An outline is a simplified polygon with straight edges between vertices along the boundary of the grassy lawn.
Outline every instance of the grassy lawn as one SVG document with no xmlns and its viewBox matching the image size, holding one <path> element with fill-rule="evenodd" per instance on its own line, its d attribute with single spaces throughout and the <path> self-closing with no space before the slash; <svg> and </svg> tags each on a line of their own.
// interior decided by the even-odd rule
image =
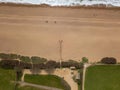
<svg viewBox="0 0 120 90">
<path fill-rule="evenodd" d="M 15 85 L 16 84 L 11 81 L 15 81 L 15 74 L 14 70 L 2 69 L 0 67 L 0 90 L 14 90 L 15 86 Z M 41 89 L 40 89 L 32 87 L 24 86 L 26 87 L 18 87 L 17 90 L 43 90 Z"/>
<path fill-rule="evenodd" d="M 53 87 L 64 89 L 64 87 L 61 83 L 61 78 L 57 76 L 53 75 L 25 75 L 25 82 L 33 83 L 37 84 L 42 85 Z"/>
<path fill-rule="evenodd" d="M 0 90 L 14 90 L 14 83 L 11 82 L 15 80 L 15 72 L 13 70 L 9 70 L 3 69 L 0 68 Z"/>
<path fill-rule="evenodd" d="M 88 68 L 86 72 L 85 85 L 85 90 L 120 90 L 120 65 L 103 65 L 105 66 L 100 65 L 102 66 L 92 66 Z"/>
</svg>

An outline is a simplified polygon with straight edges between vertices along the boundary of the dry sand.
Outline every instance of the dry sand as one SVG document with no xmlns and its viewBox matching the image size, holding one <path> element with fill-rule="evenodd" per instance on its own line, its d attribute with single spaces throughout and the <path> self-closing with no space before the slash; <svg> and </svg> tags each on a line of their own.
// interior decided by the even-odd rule
<svg viewBox="0 0 120 90">
<path fill-rule="evenodd" d="M 72 59 L 79 60 L 84 56 L 88 57 L 91 62 L 100 60 L 103 57 L 109 56 L 112 57 L 116 57 L 120 62 L 120 13 L 120 9 L 96 9 L 90 8 L 92 9 L 86 8 L 69 8 L 61 7 L 63 8 L 54 7 L 56 8 L 46 7 L 33 7 L 17 6 L 13 6 L 1 5 L 0 8 L 0 52 L 14 53 L 18 53 L 24 55 L 36 55 L 50 59 L 60 60 L 59 59 L 59 45 L 58 40 L 62 39 L 63 41 L 64 39 L 63 46 L 63 56 L 64 60 L 67 59 Z"/>
</svg>

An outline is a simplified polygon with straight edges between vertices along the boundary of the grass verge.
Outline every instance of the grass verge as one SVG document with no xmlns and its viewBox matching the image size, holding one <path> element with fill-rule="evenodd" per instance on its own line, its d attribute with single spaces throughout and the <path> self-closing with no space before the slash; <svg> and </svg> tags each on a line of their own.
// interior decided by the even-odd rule
<svg viewBox="0 0 120 90">
<path fill-rule="evenodd" d="M 53 75 L 30 75 L 26 74 L 25 77 L 25 82 L 33 83 L 36 84 L 43 85 L 51 87 L 59 88 L 64 89 L 64 87 L 61 83 L 61 78 L 57 76 Z"/>
<path fill-rule="evenodd" d="M 85 82 L 85 90 L 120 90 L 120 84 L 119 86 L 120 82 L 120 65 L 100 65 L 98 66 L 94 66 L 88 67 L 86 71 Z"/>
<path fill-rule="evenodd" d="M 0 68 L 0 90 L 43 90 L 44 89 L 40 89 L 32 87 L 27 86 L 23 87 L 18 86 L 16 89 L 15 88 L 15 83 L 12 81 L 15 81 L 15 71 L 10 69 L 4 69 Z"/>
</svg>

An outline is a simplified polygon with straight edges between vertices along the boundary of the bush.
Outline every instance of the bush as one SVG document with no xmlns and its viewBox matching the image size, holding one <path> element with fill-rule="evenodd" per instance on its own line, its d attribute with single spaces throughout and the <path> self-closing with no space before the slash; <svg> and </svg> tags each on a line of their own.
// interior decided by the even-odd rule
<svg viewBox="0 0 120 90">
<path fill-rule="evenodd" d="M 19 66 L 18 66 L 14 67 L 14 68 L 16 75 L 16 81 L 21 81 L 21 78 L 23 74 L 23 68 Z"/>
<path fill-rule="evenodd" d="M 14 60 L 2 60 L 0 63 L 0 67 L 7 69 L 14 69 L 15 66 L 18 66 L 19 62 L 20 61 Z"/>
<path fill-rule="evenodd" d="M 14 69 L 16 67 L 20 67 L 24 69 L 31 69 L 32 65 L 30 63 L 20 62 L 17 60 L 4 60 L 0 61 L 0 66 L 1 68 L 10 69 Z"/>
<path fill-rule="evenodd" d="M 102 59 L 101 58 L 101 63 L 106 64 L 116 64 L 117 62 L 116 58 L 112 57 L 106 57 Z"/>
<path fill-rule="evenodd" d="M 24 62 L 30 63 L 31 62 L 31 58 L 27 56 L 20 56 L 19 59 Z"/>
<path fill-rule="evenodd" d="M 79 67 L 80 69 L 80 66 L 78 62 L 74 61 L 65 61 L 67 62 L 62 62 L 62 66 L 63 68 L 67 68 L 74 67 L 78 69 Z"/>
<path fill-rule="evenodd" d="M 61 62 L 62 68 L 66 68 L 75 67 L 77 69 L 81 68 L 81 67 L 77 61 L 69 60 L 67 61 L 63 61 Z M 60 62 L 50 61 L 49 60 L 46 64 L 47 68 L 49 64 L 50 67 L 50 65 L 54 68 L 60 68 Z"/>
<path fill-rule="evenodd" d="M 36 68 L 41 69 L 45 69 L 46 68 L 44 63 L 39 63 L 41 64 L 33 64 L 33 69 Z"/>
<path fill-rule="evenodd" d="M 82 59 L 82 63 L 88 63 L 88 58 L 84 57 Z"/>
<path fill-rule="evenodd" d="M 57 67 L 57 63 L 58 62 L 54 61 L 51 60 L 47 62 L 45 66 L 47 69 L 52 69 Z"/>
<path fill-rule="evenodd" d="M 37 56 L 32 56 L 31 59 L 33 64 L 45 63 L 47 60 L 46 58 L 42 58 Z"/>
<path fill-rule="evenodd" d="M 3 60 L 12 60 L 10 59 L 14 60 L 18 58 L 18 55 L 16 54 L 11 54 L 13 53 L 10 54 L 0 53 L 0 58 Z"/>
<path fill-rule="evenodd" d="M 32 68 L 32 64 L 30 63 L 23 62 L 19 62 L 19 66 L 25 69 L 31 69 Z"/>
</svg>

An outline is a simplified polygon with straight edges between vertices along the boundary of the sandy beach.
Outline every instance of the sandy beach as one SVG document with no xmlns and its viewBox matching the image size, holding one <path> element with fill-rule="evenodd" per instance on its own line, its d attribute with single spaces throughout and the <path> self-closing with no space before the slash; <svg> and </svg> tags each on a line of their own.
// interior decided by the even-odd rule
<svg viewBox="0 0 120 90">
<path fill-rule="evenodd" d="M 107 56 L 110 57 L 116 57 L 120 62 L 120 13 L 120 9 L 116 9 L 92 8 L 69 8 L 61 7 L 63 8 L 57 7 L 42 7 L 36 6 L 38 7 L 32 6 L 21 6 L 13 5 L 15 6 L 9 5 L 0 5 L 0 52 L 11 53 L 16 53 L 24 55 L 35 55 L 48 58 L 48 59 L 59 60 L 59 45 L 58 40 L 63 40 L 63 59 L 65 60 L 70 59 L 81 60 L 82 57 L 88 57 L 90 62 L 98 61 L 102 58 Z"/>
</svg>

